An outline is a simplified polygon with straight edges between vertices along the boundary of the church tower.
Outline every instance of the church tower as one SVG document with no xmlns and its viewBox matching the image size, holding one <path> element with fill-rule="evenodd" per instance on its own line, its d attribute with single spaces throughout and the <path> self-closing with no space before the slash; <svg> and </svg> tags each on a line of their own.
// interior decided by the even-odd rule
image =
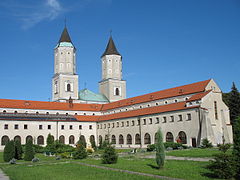
<svg viewBox="0 0 240 180">
<path fill-rule="evenodd" d="M 54 50 L 54 75 L 52 79 L 52 101 L 65 101 L 71 98 L 72 99 L 78 99 L 78 76 L 76 73 L 76 49 L 73 44 L 70 37 L 68 32 L 66 26 L 65 27 L 58 43 Z"/>
<path fill-rule="evenodd" d="M 112 36 L 110 36 L 108 44 L 105 51 L 101 57 L 102 63 L 102 79 L 99 83 L 99 87 L 100 93 L 106 96 L 110 102 L 119 101 L 117 100 L 125 99 L 126 97 L 126 81 L 122 79 L 122 57 L 118 51 L 117 51 L 116 47 L 112 38 Z"/>
</svg>

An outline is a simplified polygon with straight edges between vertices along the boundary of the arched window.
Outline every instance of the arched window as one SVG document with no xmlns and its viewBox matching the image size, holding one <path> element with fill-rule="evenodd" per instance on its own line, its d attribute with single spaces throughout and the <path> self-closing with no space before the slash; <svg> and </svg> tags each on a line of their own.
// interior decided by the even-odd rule
<svg viewBox="0 0 240 180">
<path fill-rule="evenodd" d="M 109 141 L 109 139 L 108 135 L 105 135 L 105 141 Z"/>
<path fill-rule="evenodd" d="M 151 139 L 150 134 L 146 133 L 144 137 L 144 144 L 151 144 Z"/>
<path fill-rule="evenodd" d="M 84 135 L 81 135 L 79 139 L 80 141 L 85 142 L 86 142 L 85 137 Z"/>
<path fill-rule="evenodd" d="M 33 143 L 33 137 L 30 135 L 29 134 L 26 138 L 26 144 L 30 139 Z"/>
<path fill-rule="evenodd" d="M 8 136 L 3 136 L 1 139 L 1 145 L 3 146 L 7 144 L 10 140 Z"/>
<path fill-rule="evenodd" d="M 95 139 L 94 135 L 91 135 L 90 138 L 90 142 L 96 141 L 95 140 Z"/>
<path fill-rule="evenodd" d="M 67 87 L 67 91 L 70 92 L 71 90 L 71 86 L 68 82 Z"/>
<path fill-rule="evenodd" d="M 37 140 L 37 144 L 40 145 L 44 145 L 44 137 L 42 136 L 38 136 Z"/>
<path fill-rule="evenodd" d="M 99 144 L 102 144 L 102 136 L 100 134 L 99 139 Z"/>
<path fill-rule="evenodd" d="M 180 140 L 181 140 L 182 145 L 183 144 L 187 144 L 187 140 L 186 133 L 182 131 L 180 131 L 178 135 Z"/>
<path fill-rule="evenodd" d="M 116 88 L 115 91 L 115 95 L 118 96 L 120 95 L 120 91 L 119 88 Z"/>
<path fill-rule="evenodd" d="M 173 136 L 174 135 L 170 132 L 167 132 L 166 137 L 166 142 L 173 142 L 174 141 Z"/>
<path fill-rule="evenodd" d="M 65 138 L 62 134 L 59 138 L 59 142 L 63 144 L 65 144 Z"/>
<path fill-rule="evenodd" d="M 119 135 L 119 144 L 124 144 L 124 140 L 123 135 Z"/>
<path fill-rule="evenodd" d="M 127 136 L 127 144 L 132 144 L 132 137 L 129 133 Z"/>
<path fill-rule="evenodd" d="M 111 142 L 112 144 L 116 144 L 116 139 L 115 135 L 112 135 Z"/>
<path fill-rule="evenodd" d="M 69 137 L 69 144 L 74 144 L 75 143 L 75 139 L 73 135 L 72 135 L 70 136 Z"/>
<path fill-rule="evenodd" d="M 19 141 L 21 145 L 21 137 L 19 136 L 15 136 L 14 139 L 15 143 L 17 141 Z"/>
<path fill-rule="evenodd" d="M 141 144 L 141 141 L 140 134 L 136 134 L 135 137 L 135 144 Z"/>
<path fill-rule="evenodd" d="M 156 144 L 158 139 L 157 137 L 157 133 L 155 133 L 154 140 L 155 145 Z"/>
</svg>

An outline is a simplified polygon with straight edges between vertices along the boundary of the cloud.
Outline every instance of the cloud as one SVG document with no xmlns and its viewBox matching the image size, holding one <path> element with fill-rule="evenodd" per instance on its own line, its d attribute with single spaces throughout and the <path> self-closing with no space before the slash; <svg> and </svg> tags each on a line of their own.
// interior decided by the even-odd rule
<svg viewBox="0 0 240 180">
<path fill-rule="evenodd" d="M 45 20 L 51 21 L 55 19 L 65 11 L 58 0 L 45 0 L 33 1 L 27 0 L 19 2 L 20 1 L 14 0 L 1 0 L 0 6 L 4 8 L 6 12 L 17 19 L 17 20 L 21 22 L 21 27 L 24 29 L 28 29 Z"/>
</svg>

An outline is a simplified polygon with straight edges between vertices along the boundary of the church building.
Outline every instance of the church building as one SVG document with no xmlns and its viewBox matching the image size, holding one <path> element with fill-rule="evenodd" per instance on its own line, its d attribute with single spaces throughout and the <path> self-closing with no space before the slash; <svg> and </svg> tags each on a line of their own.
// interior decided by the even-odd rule
<svg viewBox="0 0 240 180">
<path fill-rule="evenodd" d="M 90 147 L 90 139 L 94 139 L 98 145 L 105 140 L 108 140 L 118 148 L 144 148 L 150 144 L 154 144 L 156 139 L 156 132 L 161 128 L 165 142 L 180 142 L 188 146 L 197 147 L 201 144 L 201 140 L 206 138 L 216 145 L 223 142 L 232 143 L 232 128 L 229 117 L 229 110 L 222 99 L 222 91 L 213 79 L 206 80 L 168 89 L 163 90 L 130 98 L 126 98 L 126 82 L 122 77 L 122 57 L 117 49 L 112 37 L 110 36 L 106 49 L 101 57 L 102 69 L 102 76 L 99 82 L 99 93 L 95 93 L 87 89 L 79 90 L 79 77 L 76 70 L 76 55 L 77 51 L 71 39 L 66 26 L 54 50 L 54 74 L 52 80 L 52 102 L 42 101 L 0 99 L 0 150 L 3 150 L 7 142 L 12 139 L 18 139 L 22 144 L 26 143 L 28 139 L 32 139 L 34 144 L 45 146 L 48 134 L 53 135 L 54 139 L 66 144 L 75 145 L 79 139 L 84 138 Z"/>
</svg>

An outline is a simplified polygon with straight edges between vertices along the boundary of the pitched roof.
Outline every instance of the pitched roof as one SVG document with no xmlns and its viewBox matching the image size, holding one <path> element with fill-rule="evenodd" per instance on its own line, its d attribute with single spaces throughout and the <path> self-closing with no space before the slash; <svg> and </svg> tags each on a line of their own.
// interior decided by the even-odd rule
<svg viewBox="0 0 240 180">
<path fill-rule="evenodd" d="M 193 101 L 200 100 L 210 92 L 212 91 L 210 90 L 208 90 L 208 91 L 195 94 L 192 96 L 191 97 L 191 98 L 186 101 L 188 102 Z"/>
<path fill-rule="evenodd" d="M 105 51 L 101 57 L 102 57 L 106 55 L 120 55 L 120 53 L 118 52 L 116 47 L 112 38 L 112 36 L 110 36 L 107 46 Z"/>
<path fill-rule="evenodd" d="M 105 121 L 109 120 L 125 118 L 141 116 L 152 114 L 156 114 L 166 112 L 175 111 L 180 110 L 191 109 L 199 107 L 200 106 L 196 106 L 186 107 L 186 102 L 178 102 L 180 103 L 166 104 L 168 105 L 157 106 L 146 108 L 129 111 L 121 112 L 107 115 L 97 116 L 86 116 L 78 115 L 74 116 L 77 120 L 82 121 Z"/>
<path fill-rule="evenodd" d="M 79 111 L 100 111 L 102 106 L 101 104 L 86 104 L 74 103 L 70 105 L 70 103 L 64 102 L 55 102 L 37 101 L 18 100 L 2 99 L 0 99 L 0 108 L 7 108 L 26 109 L 35 109 L 54 110 L 60 110 Z"/>
<path fill-rule="evenodd" d="M 72 43 L 71 40 L 71 39 L 67 30 L 66 25 L 63 31 L 59 40 L 59 43 L 64 42 L 68 42 Z"/>
<path fill-rule="evenodd" d="M 122 107 L 140 103 L 162 99 L 173 97 L 201 92 L 204 92 L 207 85 L 210 81 L 211 80 L 207 80 L 203 81 L 186 85 L 168 89 L 163 90 L 147 94 L 130 98 L 106 104 L 104 104 L 102 110 L 107 110 Z"/>
<path fill-rule="evenodd" d="M 109 100 L 102 94 L 98 94 L 91 91 L 85 88 L 86 89 L 84 89 L 80 91 L 79 92 L 79 100 L 88 101 L 103 102 L 109 102 Z"/>
</svg>

